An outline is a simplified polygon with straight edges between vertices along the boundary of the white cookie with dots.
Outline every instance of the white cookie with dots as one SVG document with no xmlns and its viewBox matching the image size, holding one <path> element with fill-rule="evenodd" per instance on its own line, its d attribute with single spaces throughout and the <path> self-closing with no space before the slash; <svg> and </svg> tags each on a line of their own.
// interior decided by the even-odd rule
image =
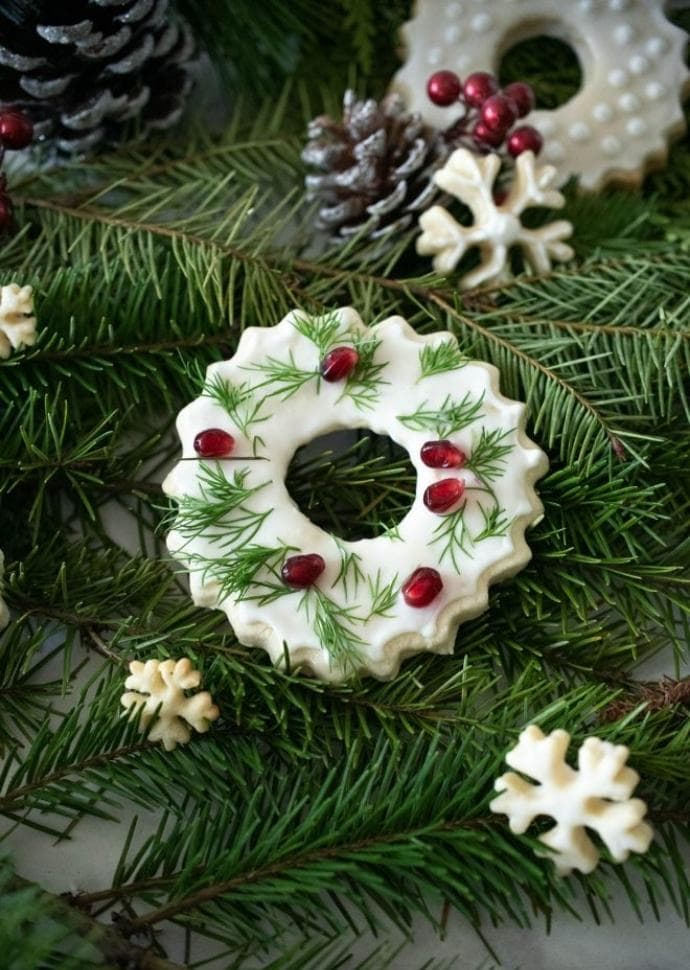
<svg viewBox="0 0 690 970">
<path fill-rule="evenodd" d="M 688 35 L 665 19 L 662 0 L 576 0 L 567 4 L 553 0 L 461 0 L 418 0 L 413 18 L 402 29 L 407 52 L 406 62 L 394 78 L 393 87 L 403 94 L 410 110 L 419 111 L 428 123 L 444 128 L 449 122 L 449 112 L 432 104 L 426 96 L 426 82 L 431 72 L 449 68 L 464 77 L 477 70 L 498 73 L 502 56 L 512 45 L 542 34 L 552 35 L 572 47 L 582 68 L 582 87 L 569 101 L 552 110 L 534 110 L 526 120 L 540 131 L 545 140 L 542 158 L 558 168 L 561 183 L 576 175 L 583 190 L 597 191 L 610 181 L 638 184 L 647 170 L 665 163 L 669 140 L 685 132 L 681 101 L 690 84 L 690 74 L 683 60 Z"/>
</svg>

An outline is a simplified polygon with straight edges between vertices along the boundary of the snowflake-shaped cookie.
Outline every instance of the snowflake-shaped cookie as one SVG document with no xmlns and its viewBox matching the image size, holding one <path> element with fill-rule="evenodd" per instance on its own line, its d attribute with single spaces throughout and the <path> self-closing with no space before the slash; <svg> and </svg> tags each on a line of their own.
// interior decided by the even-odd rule
<svg viewBox="0 0 690 970">
<path fill-rule="evenodd" d="M 0 287 L 0 358 L 7 358 L 13 350 L 34 344 L 36 339 L 36 319 L 33 313 L 32 287 L 28 285 L 20 287 L 16 282 Z"/>
<path fill-rule="evenodd" d="M 460 285 L 467 289 L 489 281 L 498 281 L 509 277 L 508 257 L 511 247 L 520 246 L 526 260 L 537 273 L 547 273 L 551 267 L 551 260 L 563 261 L 573 257 L 573 249 L 562 241 L 572 235 L 572 225 L 564 220 L 555 221 L 533 230 L 523 226 L 519 216 L 528 208 L 534 206 L 561 208 L 565 201 L 563 195 L 553 187 L 557 170 L 552 166 L 537 166 L 532 152 L 525 152 L 517 158 L 514 178 L 507 196 L 499 205 L 493 198 L 493 188 L 501 163 L 498 155 L 477 156 L 462 147 L 456 150 L 434 177 L 439 186 L 468 206 L 474 218 L 474 224 L 468 227 L 461 224 L 442 206 L 433 206 L 420 216 L 419 223 L 422 233 L 416 242 L 419 255 L 434 255 L 433 265 L 436 271 L 445 274 L 452 272 L 464 254 L 473 247 L 478 247 L 482 258 L 479 266 L 461 278 Z"/>
<path fill-rule="evenodd" d="M 586 832 L 586 828 L 596 830 L 615 862 L 624 862 L 631 852 L 643 853 L 649 848 L 653 835 L 652 828 L 643 820 L 647 807 L 642 800 L 630 797 L 639 780 L 638 773 L 625 765 L 629 752 L 627 747 L 588 737 L 578 751 L 578 771 L 572 768 L 564 761 L 571 737 L 565 730 L 556 730 L 545 736 L 537 726 L 531 725 L 521 733 L 518 744 L 506 756 L 507 764 L 541 783 L 535 786 L 513 772 L 506 773 L 496 780 L 495 787 L 501 794 L 490 803 L 491 811 L 508 815 L 511 832 L 522 835 L 537 816 L 552 816 L 557 824 L 538 838 L 553 851 L 553 860 L 559 875 L 567 875 L 574 869 L 589 874 L 596 866 L 601 855 Z"/>
<path fill-rule="evenodd" d="M 163 661 L 152 659 L 145 662 L 133 661 L 129 664 L 130 675 L 125 682 L 125 687 L 130 689 L 121 696 L 121 704 L 135 717 L 141 710 L 140 725 L 143 731 L 157 714 L 157 720 L 147 737 L 152 741 L 162 741 L 164 748 L 169 751 L 189 741 L 191 736 L 190 726 L 200 733 L 208 731 L 211 722 L 219 718 L 220 712 L 207 690 L 189 697 L 184 692 L 198 687 L 201 680 L 201 673 L 194 669 L 188 657 L 176 661 L 170 659 Z"/>
</svg>

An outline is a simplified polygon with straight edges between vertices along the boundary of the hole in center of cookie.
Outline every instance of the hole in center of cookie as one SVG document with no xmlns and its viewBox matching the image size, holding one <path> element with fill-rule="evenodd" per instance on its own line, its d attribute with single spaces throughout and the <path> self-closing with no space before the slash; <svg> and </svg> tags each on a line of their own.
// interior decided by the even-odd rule
<svg viewBox="0 0 690 970">
<path fill-rule="evenodd" d="M 554 109 L 570 100 L 582 88 L 583 72 L 577 54 L 566 42 L 546 34 L 540 34 L 514 44 L 507 48 L 501 59 L 499 73 L 501 87 L 517 81 L 523 81 L 531 85 L 535 93 L 537 109 Z"/>
<path fill-rule="evenodd" d="M 286 482 L 287 490 L 304 515 L 321 528 L 342 539 L 352 541 L 379 536 L 395 528 L 412 506 L 415 492 L 416 474 L 406 451 L 386 436 L 377 434 L 367 429 L 354 429 L 330 433 L 316 438 L 296 451 L 289 467 Z"/>
</svg>

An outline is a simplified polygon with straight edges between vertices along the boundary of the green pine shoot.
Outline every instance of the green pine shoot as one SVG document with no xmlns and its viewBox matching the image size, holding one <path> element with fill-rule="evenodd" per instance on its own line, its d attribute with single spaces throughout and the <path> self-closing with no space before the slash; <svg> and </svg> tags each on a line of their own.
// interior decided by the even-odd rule
<svg viewBox="0 0 690 970">
<path fill-rule="evenodd" d="M 397 599 L 399 590 L 397 572 L 387 584 L 383 582 L 380 570 L 378 570 L 375 577 L 367 576 L 367 583 L 371 600 L 371 608 L 367 617 L 367 621 L 376 616 L 383 618 L 390 617 L 390 612 Z"/>
<path fill-rule="evenodd" d="M 447 340 L 435 345 L 427 345 L 422 348 L 419 354 L 421 373 L 420 380 L 433 375 L 459 369 L 467 363 L 469 358 L 462 354 L 455 340 Z"/>
<path fill-rule="evenodd" d="M 340 568 L 331 588 L 335 587 L 337 584 L 342 583 L 344 594 L 346 599 L 350 599 L 350 593 L 348 587 L 351 583 L 353 594 L 356 595 L 358 587 L 360 581 L 364 579 L 364 574 L 360 566 L 361 558 L 356 552 L 346 550 L 340 543 L 337 543 L 340 559 Z"/>
<path fill-rule="evenodd" d="M 292 351 L 289 351 L 289 361 L 282 361 L 270 356 L 266 359 L 265 363 L 254 365 L 246 369 L 265 374 L 265 379 L 255 386 L 255 389 L 268 388 L 265 398 L 278 396 L 285 401 L 307 384 L 313 380 L 318 380 L 321 374 L 318 370 L 306 371 L 297 365 Z"/>
<path fill-rule="evenodd" d="M 241 522 L 262 522 L 268 513 L 254 513 L 245 508 L 243 504 L 267 486 L 268 481 L 252 486 L 247 485 L 248 471 L 244 469 L 236 469 L 231 478 L 227 478 L 220 465 L 212 465 L 202 461 L 199 474 L 202 496 L 187 495 L 178 500 L 177 516 L 174 520 L 174 529 L 186 538 L 193 538 L 203 534 L 211 538 L 220 537 L 227 539 L 229 535 L 235 535 Z M 242 530 L 239 536 L 240 541 L 247 541 L 247 537 Z M 232 516 L 238 509 L 243 513 L 239 516 Z"/>
<path fill-rule="evenodd" d="M 479 542 L 489 538 L 500 537 L 505 536 L 509 531 L 512 525 L 513 519 L 508 516 L 506 510 L 498 505 L 494 505 L 488 510 L 478 502 L 483 521 L 483 527 L 479 533 L 473 537 L 473 542 Z"/>
<path fill-rule="evenodd" d="M 361 649 L 365 644 L 364 640 L 352 630 L 352 624 L 361 622 L 361 618 L 355 613 L 354 608 L 339 606 L 317 586 L 312 586 L 305 593 L 299 605 L 305 611 L 309 621 L 313 623 L 314 630 L 319 641 L 334 663 L 346 670 L 356 668 Z"/>
<path fill-rule="evenodd" d="M 431 544 L 440 546 L 439 561 L 443 562 L 448 558 L 457 573 L 461 573 L 460 555 L 470 556 L 468 545 L 472 541 L 464 515 L 466 506 L 466 502 L 453 513 L 443 516 L 439 524 L 434 531 Z"/>
<path fill-rule="evenodd" d="M 257 579 L 260 573 L 267 571 L 279 581 L 278 567 L 293 548 L 285 545 L 277 547 L 250 544 L 242 546 L 227 556 L 214 560 L 209 560 L 204 570 L 204 579 L 214 579 L 220 586 L 219 598 L 223 599 L 231 595 L 237 600 L 256 597 L 247 595 L 256 588 L 266 585 Z M 292 591 L 283 586 L 287 593 Z"/>
<path fill-rule="evenodd" d="M 233 385 L 216 373 L 204 386 L 203 395 L 211 398 L 223 408 L 234 423 L 246 438 L 251 438 L 249 430 L 251 426 L 267 420 L 268 415 L 260 416 L 263 400 L 256 400 L 254 396 L 254 389 L 248 384 Z"/>
<path fill-rule="evenodd" d="M 347 381 L 342 396 L 351 398 L 358 409 L 362 411 L 371 410 L 379 396 L 381 386 L 390 383 L 379 376 L 387 365 L 387 361 L 376 363 L 374 358 L 381 343 L 381 339 L 375 340 L 368 336 L 364 336 L 354 341 L 354 345 L 360 356 L 359 361 L 352 375 Z"/>
<path fill-rule="evenodd" d="M 483 395 L 477 400 L 473 400 L 468 391 L 460 401 L 454 400 L 449 394 L 439 407 L 429 407 L 425 401 L 413 414 L 399 415 L 397 419 L 406 427 L 413 430 L 434 432 L 438 438 L 444 438 L 466 427 L 482 415 L 481 409 L 483 401 Z"/>
<path fill-rule="evenodd" d="M 469 469 L 486 485 L 495 481 L 504 473 L 507 458 L 513 447 L 513 442 L 506 443 L 505 439 L 512 435 L 515 429 L 503 430 L 499 428 L 489 431 L 482 427 L 479 439 L 475 441 L 465 465 Z"/>
<path fill-rule="evenodd" d="M 317 347 L 320 360 L 339 338 L 347 336 L 341 332 L 342 326 L 338 313 L 331 312 L 318 316 L 309 316 L 297 317 L 293 320 L 293 324 L 300 333 Z"/>
</svg>

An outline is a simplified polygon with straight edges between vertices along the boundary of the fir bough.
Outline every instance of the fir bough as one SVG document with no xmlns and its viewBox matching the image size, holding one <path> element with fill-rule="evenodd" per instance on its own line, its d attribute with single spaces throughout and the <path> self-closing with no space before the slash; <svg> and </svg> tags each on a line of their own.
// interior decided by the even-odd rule
<svg viewBox="0 0 690 970">
<path fill-rule="evenodd" d="M 309 248 L 311 215 L 302 204 L 297 118 L 315 113 L 309 84 L 258 111 L 237 108 L 222 136 L 192 135 L 14 181 L 20 233 L 4 243 L 1 280 L 33 284 L 41 329 L 37 345 L 0 363 L 0 532 L 8 562 L 4 593 L 15 619 L 0 641 L 0 812 L 9 826 L 32 827 L 40 839 L 80 835 L 79 822 L 90 815 L 123 845 L 113 876 L 52 908 L 45 939 L 52 955 L 72 930 L 71 912 L 93 921 L 111 904 L 139 947 L 161 962 L 152 931 L 172 920 L 220 942 L 236 966 L 284 942 L 299 924 L 305 950 L 286 951 L 281 967 L 337 966 L 342 927 L 408 925 L 416 912 L 439 924 L 444 900 L 490 939 L 489 920 L 549 921 L 557 909 L 605 914 L 614 884 L 638 910 L 637 875 L 654 907 L 670 902 L 687 919 L 690 887 L 682 850 L 688 827 L 687 708 L 673 693 L 651 706 L 633 679 L 639 662 L 671 645 L 679 662 L 687 659 L 690 635 L 688 514 L 690 349 L 686 302 L 690 255 L 685 245 L 690 156 L 682 147 L 640 197 L 613 194 L 567 203 L 581 243 L 578 261 L 543 278 L 519 277 L 506 286 L 458 295 L 452 282 L 425 275 L 412 254 L 411 232 L 385 250 L 360 240 L 316 255 Z M 244 326 L 272 325 L 294 306 L 320 315 L 349 302 L 370 322 L 400 312 L 422 333 L 445 329 L 459 337 L 462 358 L 428 355 L 429 374 L 481 357 L 500 368 L 502 393 L 528 402 L 531 434 L 549 454 L 552 469 L 540 486 L 546 517 L 529 535 L 535 558 L 521 574 L 492 591 L 490 610 L 462 627 L 455 656 L 415 658 L 391 684 L 366 681 L 336 688 L 273 670 L 261 654 L 239 645 L 219 612 L 196 610 L 161 545 L 170 511 L 158 484 L 178 452 L 169 428 L 177 411 L 201 392 L 206 364 L 232 354 Z M 593 877 L 564 882 L 488 809 L 493 780 L 518 732 L 530 721 L 628 744 L 659 836 L 649 856 L 631 861 L 622 873 L 605 863 Z M 415 480 L 409 462 L 362 432 L 345 456 L 317 455 L 292 463 L 288 488 L 314 521 L 341 537 L 393 530 L 413 499 Z M 167 755 L 119 716 L 118 698 L 129 659 L 190 656 L 224 714 L 210 733 Z M 487 488 L 505 458 L 503 443 L 483 437 L 470 458 Z M 133 805 L 154 813 L 160 825 L 143 840 L 112 825 Z M 458 394 L 451 395 L 444 419 L 428 417 L 432 434 L 471 420 Z M 133 517 L 139 549 L 125 543 L 110 523 L 114 503 Z M 358 4 L 360 56 L 366 61 L 367 4 Z M 243 408 L 242 396 L 206 386 L 224 407 Z M 501 511 L 487 504 L 485 533 L 501 534 Z M 365 582 L 356 562 L 342 563 L 348 582 Z M 384 612 L 391 592 L 367 577 Z M 16 899 L 14 882 L 7 900 L 22 907 L 40 891 Z M 369 966 L 383 965 L 391 954 L 375 951 Z M 218 494 L 218 516 L 236 495 Z M 97 926 L 92 943 L 108 958 Z M 200 510 L 187 508 L 190 530 Z"/>
</svg>

